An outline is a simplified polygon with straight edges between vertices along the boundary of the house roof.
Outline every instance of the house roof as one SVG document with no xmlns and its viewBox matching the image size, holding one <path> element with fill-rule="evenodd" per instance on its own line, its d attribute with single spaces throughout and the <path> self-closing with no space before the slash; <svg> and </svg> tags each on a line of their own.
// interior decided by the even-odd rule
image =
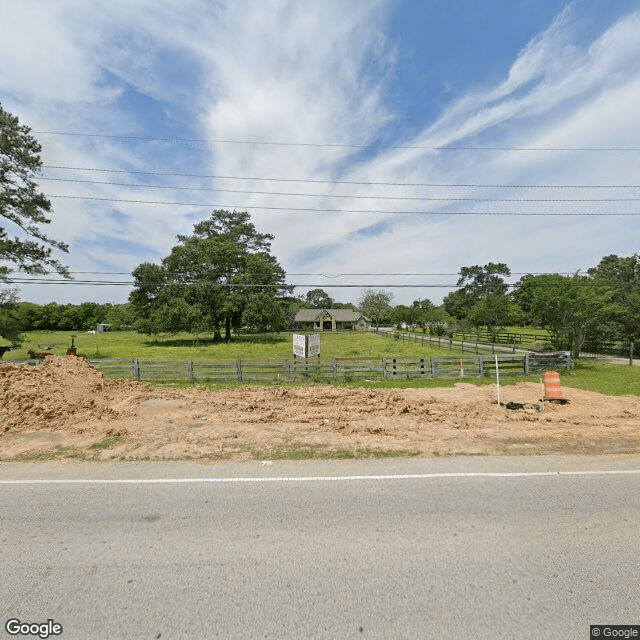
<svg viewBox="0 0 640 640">
<path fill-rule="evenodd" d="M 349 309 L 301 309 L 296 313 L 295 320 L 297 322 L 314 322 L 319 321 L 328 314 L 337 322 L 356 322 L 363 318 L 368 321 L 369 319 L 360 312 L 355 312 Z"/>
</svg>

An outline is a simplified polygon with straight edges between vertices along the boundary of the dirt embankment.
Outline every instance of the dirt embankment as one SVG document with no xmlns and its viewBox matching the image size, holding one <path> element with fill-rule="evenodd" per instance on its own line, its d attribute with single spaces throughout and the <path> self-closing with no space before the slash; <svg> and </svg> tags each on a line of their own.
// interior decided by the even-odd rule
<svg viewBox="0 0 640 640">
<path fill-rule="evenodd" d="M 335 451 L 374 455 L 394 451 L 425 455 L 488 454 L 588 454 L 640 452 L 640 399 L 636 396 L 614 397 L 568 388 L 563 391 L 572 402 L 562 405 L 545 403 L 543 411 L 537 410 L 542 390 L 540 384 L 522 383 L 501 389 L 501 402 L 516 402 L 525 406 L 513 411 L 497 405 L 495 385 L 480 387 L 462 382 L 451 389 L 346 389 L 327 386 L 309 386 L 293 388 L 251 387 L 216 391 L 159 389 L 136 381 L 107 379 L 81 358 L 50 357 L 40 366 L 0 364 L 0 460 L 27 459 L 41 454 L 108 459 L 168 459 L 267 458 L 285 455 L 287 451 Z"/>
</svg>

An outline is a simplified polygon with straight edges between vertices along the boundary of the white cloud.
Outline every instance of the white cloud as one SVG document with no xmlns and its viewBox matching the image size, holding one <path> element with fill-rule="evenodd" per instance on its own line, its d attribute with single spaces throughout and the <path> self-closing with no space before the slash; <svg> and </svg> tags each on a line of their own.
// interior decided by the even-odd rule
<svg viewBox="0 0 640 640">
<path fill-rule="evenodd" d="M 393 46 L 384 40 L 388 1 L 332 0 L 206 2 L 202 0 L 115 0 L 90 3 L 68 0 L 48 4 L 27 0 L 3 11 L 0 55 L 13 63 L 0 68 L 2 103 L 38 131 L 100 131 L 124 135 L 152 135 L 149 122 L 120 101 L 132 89 L 152 99 L 192 137 L 220 140 L 317 143 L 321 145 L 131 143 L 119 140 L 42 136 L 47 164 L 238 176 L 374 182 L 533 184 L 639 184 L 636 153 L 463 152 L 397 148 L 367 153 L 347 146 L 373 143 L 395 116 L 383 102 L 382 79 L 394 60 Z M 506 260 L 515 270 L 568 270 L 591 266 L 607 253 L 632 254 L 638 226 L 634 218 L 588 218 L 415 216 L 389 213 L 416 210 L 534 211 L 546 207 L 564 211 L 634 209 L 633 203 L 547 204 L 380 200 L 371 196 L 435 197 L 604 197 L 594 190 L 476 189 L 324 184 L 155 177 L 156 183 L 272 192 L 271 195 L 141 190 L 113 186 L 43 183 L 48 192 L 149 200 L 210 202 L 256 208 L 254 218 L 259 230 L 275 234 L 274 252 L 290 272 L 456 272 L 462 265 Z M 408 146 L 577 147 L 640 147 L 640 118 L 636 105 L 640 87 L 640 13 L 629 14 L 588 44 L 576 38 L 572 9 L 565 10 L 551 26 L 525 46 L 502 83 L 471 91 L 444 109 Z M 177 233 L 189 232 L 195 210 L 181 207 L 57 199 L 52 236 L 72 241 L 71 266 L 80 270 L 117 263 L 125 272 L 144 260 L 168 253 Z M 78 173 L 83 179 L 142 182 L 149 176 Z M 280 206 L 319 209 L 382 210 L 373 214 L 268 210 Z M 427 296 L 437 300 L 445 290 L 397 291 L 397 303 Z M 96 298 L 103 290 L 70 288 L 59 291 L 61 297 Z M 355 290 L 334 290 L 337 299 L 356 299 Z M 327 194 L 313 198 L 278 195 L 287 192 Z M 117 251 L 118 237 L 126 252 Z M 358 198 L 330 198 L 350 194 Z"/>
<path fill-rule="evenodd" d="M 471 93 L 450 106 L 437 121 L 406 146 L 478 146 L 540 148 L 640 147 L 640 116 L 635 106 L 640 85 L 640 42 L 635 36 L 640 26 L 640 13 L 627 16 L 583 50 L 571 42 L 571 25 L 565 14 L 545 33 L 531 42 L 514 64 L 508 79 L 497 87 Z M 390 264 L 400 253 L 421 271 L 448 271 L 447 265 L 455 266 L 499 260 L 508 262 L 517 271 L 571 270 L 590 267 L 609 252 L 627 255 L 638 249 L 634 241 L 639 227 L 635 218 L 613 217 L 451 217 L 441 224 L 417 217 L 393 231 L 392 252 L 385 260 L 383 242 L 364 241 L 358 244 L 373 249 L 377 263 Z M 406 149 L 389 151 L 353 171 L 352 177 L 359 179 L 461 184 L 640 184 L 635 152 L 550 152 L 506 151 L 464 152 Z M 504 189 L 424 189 L 422 194 L 480 197 L 570 199 L 638 196 L 637 191 L 578 189 L 564 190 Z M 461 203 L 455 206 L 458 210 L 531 212 L 548 211 L 566 212 L 637 211 L 637 203 Z M 435 203 L 424 209 L 448 210 Z M 356 244 L 343 253 L 358 253 Z M 438 290 L 426 293 L 438 297 Z"/>
</svg>

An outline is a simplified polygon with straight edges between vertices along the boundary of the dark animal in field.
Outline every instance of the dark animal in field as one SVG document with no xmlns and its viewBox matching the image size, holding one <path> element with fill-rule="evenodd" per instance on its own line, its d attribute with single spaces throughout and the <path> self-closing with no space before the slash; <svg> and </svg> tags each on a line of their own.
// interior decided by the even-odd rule
<svg viewBox="0 0 640 640">
<path fill-rule="evenodd" d="M 36 352 L 36 351 L 32 349 L 27 352 L 31 359 L 39 359 L 43 360 L 47 357 L 54 355 L 54 354 L 47 352 Z"/>
<path fill-rule="evenodd" d="M 7 345 L 3 346 L 0 346 L 0 359 L 2 359 L 5 353 L 9 351 L 13 348 L 11 345 Z"/>
</svg>

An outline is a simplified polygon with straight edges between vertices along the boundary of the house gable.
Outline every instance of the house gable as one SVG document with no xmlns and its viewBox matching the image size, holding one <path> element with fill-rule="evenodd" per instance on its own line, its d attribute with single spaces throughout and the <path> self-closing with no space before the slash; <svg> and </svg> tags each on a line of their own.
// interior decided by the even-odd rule
<svg viewBox="0 0 640 640">
<path fill-rule="evenodd" d="M 294 321 L 297 324 L 320 330 L 354 329 L 355 325 L 365 329 L 371 321 L 364 314 L 347 309 L 301 309 L 296 314 Z M 327 325 L 331 323 L 331 328 Z"/>
</svg>

